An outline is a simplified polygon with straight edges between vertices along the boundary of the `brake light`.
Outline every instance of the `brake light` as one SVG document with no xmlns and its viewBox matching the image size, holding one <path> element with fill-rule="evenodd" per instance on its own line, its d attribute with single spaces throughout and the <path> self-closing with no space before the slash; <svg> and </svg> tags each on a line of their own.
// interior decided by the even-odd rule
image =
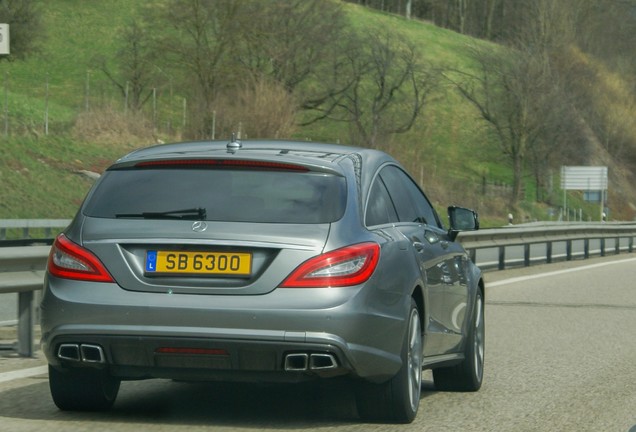
<svg viewBox="0 0 636 432">
<path fill-rule="evenodd" d="M 140 162 L 135 165 L 135 167 L 142 168 L 169 168 L 194 167 L 239 168 L 251 169 L 274 170 L 305 172 L 310 171 L 307 167 L 293 164 L 277 162 L 248 160 L 230 159 L 176 159 L 172 160 L 160 160 Z"/>
<path fill-rule="evenodd" d="M 373 273 L 379 260 L 380 248 L 377 243 L 368 242 L 354 245 L 328 252 L 307 260 L 291 273 L 279 287 L 286 288 L 340 287 L 358 285 L 368 280 Z"/>
<path fill-rule="evenodd" d="M 60 234 L 56 239 L 51 249 L 48 261 L 48 272 L 52 275 L 60 278 L 98 282 L 115 282 L 99 259 L 91 252 L 68 239 L 64 234 Z"/>
</svg>

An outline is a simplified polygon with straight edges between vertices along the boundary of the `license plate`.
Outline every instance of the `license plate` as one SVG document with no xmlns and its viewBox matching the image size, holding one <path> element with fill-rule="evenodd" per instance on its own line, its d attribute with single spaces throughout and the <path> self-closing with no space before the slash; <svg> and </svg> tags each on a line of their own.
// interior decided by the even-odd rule
<svg viewBox="0 0 636 432">
<path fill-rule="evenodd" d="M 211 275 L 248 276 L 251 274 L 251 263 L 252 257 L 250 253 L 222 252 L 160 251 L 147 251 L 145 269 L 147 273 L 161 274 L 159 273 L 176 274 Z"/>
</svg>

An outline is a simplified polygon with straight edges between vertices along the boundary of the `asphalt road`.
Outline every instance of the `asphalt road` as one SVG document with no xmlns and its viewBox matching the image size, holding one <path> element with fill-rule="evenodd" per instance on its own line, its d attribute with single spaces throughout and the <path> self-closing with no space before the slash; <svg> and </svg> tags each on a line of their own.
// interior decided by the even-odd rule
<svg viewBox="0 0 636 432">
<path fill-rule="evenodd" d="M 291 386 L 190 384 L 162 380 L 125 382 L 113 410 L 105 413 L 67 413 L 58 411 L 50 400 L 46 375 L 42 373 L 43 358 L 19 359 L 0 352 L 0 431 L 204 431 L 283 431 L 312 429 L 326 431 L 612 431 L 622 432 L 636 431 L 636 258 L 632 254 L 613 257 L 487 273 L 486 309 L 487 329 L 485 384 L 478 393 L 448 393 L 435 391 L 429 374 L 426 374 L 419 415 L 413 424 L 400 426 L 360 423 L 356 417 L 353 396 L 345 383 L 335 382 L 320 387 L 307 385 Z M 19 378 L 8 374 L 16 370 L 27 370 L 27 377 Z"/>
</svg>

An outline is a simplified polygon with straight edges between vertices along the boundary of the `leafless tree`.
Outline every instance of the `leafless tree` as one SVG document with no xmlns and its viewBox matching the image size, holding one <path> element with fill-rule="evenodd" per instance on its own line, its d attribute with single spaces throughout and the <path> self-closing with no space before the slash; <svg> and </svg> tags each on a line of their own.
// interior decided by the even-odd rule
<svg viewBox="0 0 636 432">
<path fill-rule="evenodd" d="M 352 34 L 351 28 L 339 2 L 319 0 L 298 0 L 268 1 L 250 0 L 241 2 L 242 11 L 238 19 L 240 45 L 233 54 L 243 68 L 252 76 L 251 81 L 262 81 L 264 77 L 280 84 L 290 95 L 300 110 L 312 110 L 337 97 L 351 86 L 352 79 L 346 53 L 356 50 L 357 39 Z M 300 121 L 306 123 L 316 119 Z M 253 16 L 258 16 L 259 20 L 254 20 Z"/>
<path fill-rule="evenodd" d="M 155 47 L 160 52 L 163 63 L 185 82 L 184 89 L 189 92 L 189 107 L 192 113 L 189 124 L 194 128 L 191 132 L 196 137 L 211 137 L 216 100 L 223 89 L 237 84 L 239 70 L 232 67 L 232 58 L 231 53 L 237 40 L 236 23 L 241 3 L 233 0 L 171 0 L 164 3 L 153 4 L 153 8 L 146 11 L 146 19 L 155 30 Z"/>
<path fill-rule="evenodd" d="M 138 112 L 151 96 L 153 83 L 157 86 L 155 81 L 159 68 L 156 64 L 156 51 L 151 50 L 151 40 L 147 32 L 138 21 L 134 20 L 122 32 L 122 46 L 117 52 L 116 57 L 110 61 L 116 62 L 115 71 L 109 67 L 108 59 L 101 57 L 97 57 L 93 60 L 96 65 L 119 90 L 125 101 L 126 107 Z"/>
<path fill-rule="evenodd" d="M 227 102 L 229 95 L 242 93 L 254 83 L 275 83 L 288 92 L 290 102 L 301 108 L 309 109 L 342 90 L 334 87 L 336 81 L 325 76 L 326 71 L 331 74 L 342 57 L 339 51 L 343 32 L 348 28 L 341 6 L 338 2 L 315 0 L 275 0 L 266 2 L 255 0 L 194 0 L 180 1 L 172 0 L 163 7 L 148 13 L 164 34 L 156 39 L 163 60 L 173 67 L 175 75 L 198 85 L 192 97 L 195 101 L 192 121 L 202 127 L 194 134 L 208 137 L 215 113 L 221 115 L 220 97 Z"/>
<path fill-rule="evenodd" d="M 577 95 L 566 86 L 572 70 L 560 60 L 569 49 L 575 38 L 574 28 L 575 10 L 565 3 L 548 0 L 525 0 L 517 3 L 513 15 L 527 17 L 519 22 L 513 33 L 505 32 L 505 44 L 500 46 L 486 45 L 477 45 L 468 53 L 477 66 L 474 72 L 462 71 L 447 75 L 459 91 L 478 111 L 482 119 L 488 123 L 496 133 L 502 152 L 509 160 L 513 174 L 513 186 L 510 200 L 513 207 L 521 198 L 523 175 L 528 169 L 533 173 L 538 192 L 541 187 L 543 173 L 554 163 L 554 155 L 569 153 L 564 147 L 573 145 L 572 136 L 581 137 L 575 132 Z"/>
<path fill-rule="evenodd" d="M 554 105 L 558 98 L 553 75 L 547 74 L 540 58 L 528 55 L 528 53 L 511 50 L 503 51 L 490 47 L 483 46 L 472 49 L 472 57 L 478 66 L 476 73 L 457 71 L 446 75 L 464 97 L 468 101 L 477 109 L 481 118 L 489 124 L 495 132 L 503 154 L 507 156 L 513 172 L 513 182 L 510 200 L 511 206 L 516 206 L 521 197 L 522 185 L 526 159 L 531 149 L 540 144 L 556 144 L 546 134 L 549 125 L 555 125 L 554 110 L 562 105 Z"/>
<path fill-rule="evenodd" d="M 349 80 L 347 89 L 314 108 L 319 114 L 317 118 L 328 118 L 349 123 L 353 143 L 375 147 L 392 135 L 406 132 L 412 128 L 437 84 L 435 74 L 427 65 L 420 63 L 420 57 L 415 47 L 395 33 L 385 29 L 360 40 L 358 49 L 348 51 L 346 57 L 349 69 L 348 74 Z"/>
<path fill-rule="evenodd" d="M 309 79 L 315 79 L 323 64 L 332 56 L 339 46 L 338 42 L 347 26 L 346 18 L 339 3 L 321 0 L 294 0 L 276 1 L 242 0 L 241 5 L 241 14 L 236 18 L 240 26 L 237 36 L 243 43 L 235 54 L 244 66 L 257 75 L 263 74 L 271 77 L 282 85 L 291 94 L 302 84 Z"/>
</svg>

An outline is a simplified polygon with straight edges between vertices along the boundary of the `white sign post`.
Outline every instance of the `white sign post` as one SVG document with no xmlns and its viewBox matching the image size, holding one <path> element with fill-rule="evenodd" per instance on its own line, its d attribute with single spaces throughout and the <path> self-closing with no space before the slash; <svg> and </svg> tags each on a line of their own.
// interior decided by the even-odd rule
<svg viewBox="0 0 636 432">
<path fill-rule="evenodd" d="M 608 187 L 608 168 L 604 166 L 590 167 L 592 166 L 561 166 L 561 188 L 564 193 L 564 212 L 567 205 L 566 190 L 594 191 L 600 191 L 600 219 L 603 220 L 605 199 Z"/>
<path fill-rule="evenodd" d="M 10 55 L 10 39 L 9 24 L 0 24 L 0 55 Z"/>
</svg>

